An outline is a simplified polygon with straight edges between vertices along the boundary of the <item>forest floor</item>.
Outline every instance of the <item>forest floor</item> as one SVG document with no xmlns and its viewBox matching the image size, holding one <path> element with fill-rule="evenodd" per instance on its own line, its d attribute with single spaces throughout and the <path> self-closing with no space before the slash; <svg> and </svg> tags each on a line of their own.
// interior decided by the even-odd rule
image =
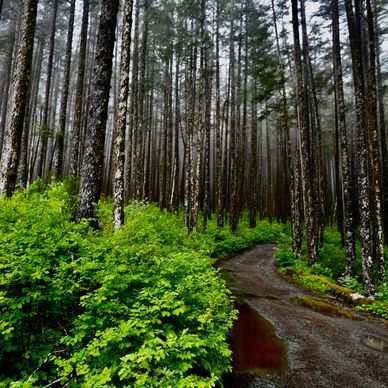
<svg viewBox="0 0 388 388">
<path fill-rule="evenodd" d="M 225 386 L 250 388 L 259 387 L 388 387 L 388 321 L 371 317 L 361 314 L 333 299 L 322 298 L 311 294 L 288 282 L 277 273 L 274 258 L 275 244 L 262 244 L 233 257 L 218 262 L 217 266 L 221 267 L 223 275 L 236 298 L 236 307 L 240 312 L 239 317 L 234 326 L 231 337 L 233 355 L 233 373 L 225 377 Z"/>
</svg>

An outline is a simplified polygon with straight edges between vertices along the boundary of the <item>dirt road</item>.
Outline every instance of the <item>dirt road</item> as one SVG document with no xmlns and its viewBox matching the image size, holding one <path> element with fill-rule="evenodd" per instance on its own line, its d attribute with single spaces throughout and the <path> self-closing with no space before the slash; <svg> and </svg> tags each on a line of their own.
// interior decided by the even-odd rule
<svg viewBox="0 0 388 388">
<path fill-rule="evenodd" d="M 239 302 L 240 318 L 236 323 L 232 335 L 232 346 L 234 353 L 234 373 L 225 379 L 225 387 L 307 387 L 376 388 L 388 387 L 388 325 L 386 321 L 368 318 L 334 302 L 319 302 L 326 300 L 311 295 L 291 284 L 277 274 L 274 263 L 274 253 L 275 245 L 261 244 L 232 258 L 217 263 L 221 267 L 230 287 L 238 297 Z"/>
</svg>

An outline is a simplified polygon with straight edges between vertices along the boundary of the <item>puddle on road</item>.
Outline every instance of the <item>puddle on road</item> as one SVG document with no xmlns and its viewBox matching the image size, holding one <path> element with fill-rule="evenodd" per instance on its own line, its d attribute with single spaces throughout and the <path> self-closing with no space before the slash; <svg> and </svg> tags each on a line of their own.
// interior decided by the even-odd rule
<svg viewBox="0 0 388 388">
<path fill-rule="evenodd" d="M 233 367 L 236 372 L 255 372 L 261 374 L 269 374 L 278 371 L 287 367 L 286 348 L 284 344 L 276 335 L 272 325 L 253 310 L 250 306 L 245 303 L 239 303 L 236 307 L 239 311 L 238 318 L 233 327 L 231 335 L 231 345 L 233 353 Z"/>
<path fill-rule="evenodd" d="M 295 297 L 290 300 L 295 305 L 310 308 L 319 313 L 330 316 L 343 317 L 345 318 L 360 319 L 360 318 L 348 311 L 334 304 L 318 299 L 310 297 Z"/>
<path fill-rule="evenodd" d="M 381 352 L 385 352 L 388 353 L 388 342 L 380 338 L 374 336 L 368 335 L 363 335 L 360 342 L 368 347 Z"/>
</svg>

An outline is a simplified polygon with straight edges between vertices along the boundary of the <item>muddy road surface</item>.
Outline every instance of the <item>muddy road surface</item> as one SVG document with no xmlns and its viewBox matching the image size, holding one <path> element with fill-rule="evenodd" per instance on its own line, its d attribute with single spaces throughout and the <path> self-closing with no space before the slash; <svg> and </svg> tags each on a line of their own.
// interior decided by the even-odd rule
<svg viewBox="0 0 388 388">
<path fill-rule="evenodd" d="M 388 387 L 388 325 L 386 320 L 373 319 L 357 313 L 337 302 L 314 296 L 288 282 L 277 274 L 274 262 L 275 245 L 261 244 L 232 258 L 220 261 L 217 265 L 221 268 L 229 287 L 237 297 L 236 306 L 240 313 L 232 331 L 231 340 L 233 352 L 233 373 L 225 378 L 224 383 L 226 387 L 242 387 L 246 388 L 263 387 L 304 387 L 379 388 Z"/>
</svg>

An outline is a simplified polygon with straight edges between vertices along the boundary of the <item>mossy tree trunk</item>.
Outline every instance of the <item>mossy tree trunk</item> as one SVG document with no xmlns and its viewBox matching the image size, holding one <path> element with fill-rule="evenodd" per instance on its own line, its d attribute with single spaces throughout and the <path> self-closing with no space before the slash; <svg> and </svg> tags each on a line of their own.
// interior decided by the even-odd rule
<svg viewBox="0 0 388 388">
<path fill-rule="evenodd" d="M 65 60 L 65 64 L 63 84 L 61 100 L 59 123 L 59 130 L 57 134 L 57 144 L 54 163 L 55 173 L 56 180 L 63 178 L 63 170 L 65 135 L 67 113 L 67 109 L 69 93 L 70 73 L 71 63 L 72 47 L 74 26 L 75 8 L 75 0 L 71 0 L 69 11 L 69 18 L 67 38 Z"/>
<path fill-rule="evenodd" d="M 83 11 L 81 28 L 80 39 L 79 59 L 78 66 L 78 72 L 76 88 L 75 105 L 75 112 L 73 132 L 71 140 L 71 153 L 69 171 L 70 176 L 79 176 L 79 160 L 81 136 L 83 99 L 85 79 L 85 66 L 86 60 L 87 38 L 89 19 L 89 0 L 83 0 Z"/>
<path fill-rule="evenodd" d="M 124 189 L 125 145 L 125 136 L 128 98 L 129 92 L 129 76 L 130 54 L 132 23 L 132 16 L 133 0 L 128 0 L 125 5 L 123 19 L 122 45 L 121 50 L 120 79 L 120 88 L 118 104 L 118 110 L 114 127 L 113 138 L 113 201 L 114 205 L 113 214 L 114 225 L 115 229 L 119 229 L 124 224 Z"/>
<path fill-rule="evenodd" d="M 23 12 L 21 20 L 19 46 L 16 57 L 12 80 L 12 94 L 10 98 L 9 106 L 10 116 L 8 120 L 8 124 L 6 128 L 0 164 L 0 193 L 5 193 L 10 197 L 15 188 L 18 167 L 20 155 L 20 145 L 22 137 L 29 86 L 30 86 L 30 78 L 36 21 L 38 0 L 25 0 L 23 8 Z"/>
<path fill-rule="evenodd" d="M 109 95 L 112 71 L 112 61 L 119 0 L 106 0 L 102 2 L 99 29 L 97 39 L 97 45 L 94 63 L 93 74 L 91 89 L 89 116 L 86 137 L 85 151 L 81 171 L 81 176 L 79 193 L 77 215 L 78 220 L 94 217 L 95 213 L 95 205 L 98 201 L 100 197 L 103 169 L 104 152 L 105 132 L 107 119 Z"/>
<path fill-rule="evenodd" d="M 362 258 L 362 268 L 367 296 L 374 292 L 374 286 L 372 278 L 372 258 L 371 253 L 370 222 L 371 216 L 369 190 L 367 136 L 365 114 L 365 98 L 364 71 L 362 58 L 361 20 L 362 16 L 361 5 L 361 0 L 356 0 L 353 8 L 353 4 L 352 0 L 345 0 L 346 11 L 351 51 L 353 76 L 355 92 L 356 110 L 357 132 L 358 164 L 358 177 L 360 229 L 361 250 Z"/>
<path fill-rule="evenodd" d="M 343 206 L 343 229 L 345 252 L 345 273 L 350 276 L 352 274 L 355 257 L 354 219 L 352 197 L 352 189 L 348 148 L 348 143 L 346 123 L 346 118 L 345 103 L 343 87 L 341 54 L 339 21 L 338 0 L 332 0 L 332 25 L 333 57 L 334 79 L 337 112 L 336 113 L 338 120 L 339 147 L 340 151 L 340 162 L 342 182 L 337 182 L 341 187 L 341 194 Z"/>
</svg>

